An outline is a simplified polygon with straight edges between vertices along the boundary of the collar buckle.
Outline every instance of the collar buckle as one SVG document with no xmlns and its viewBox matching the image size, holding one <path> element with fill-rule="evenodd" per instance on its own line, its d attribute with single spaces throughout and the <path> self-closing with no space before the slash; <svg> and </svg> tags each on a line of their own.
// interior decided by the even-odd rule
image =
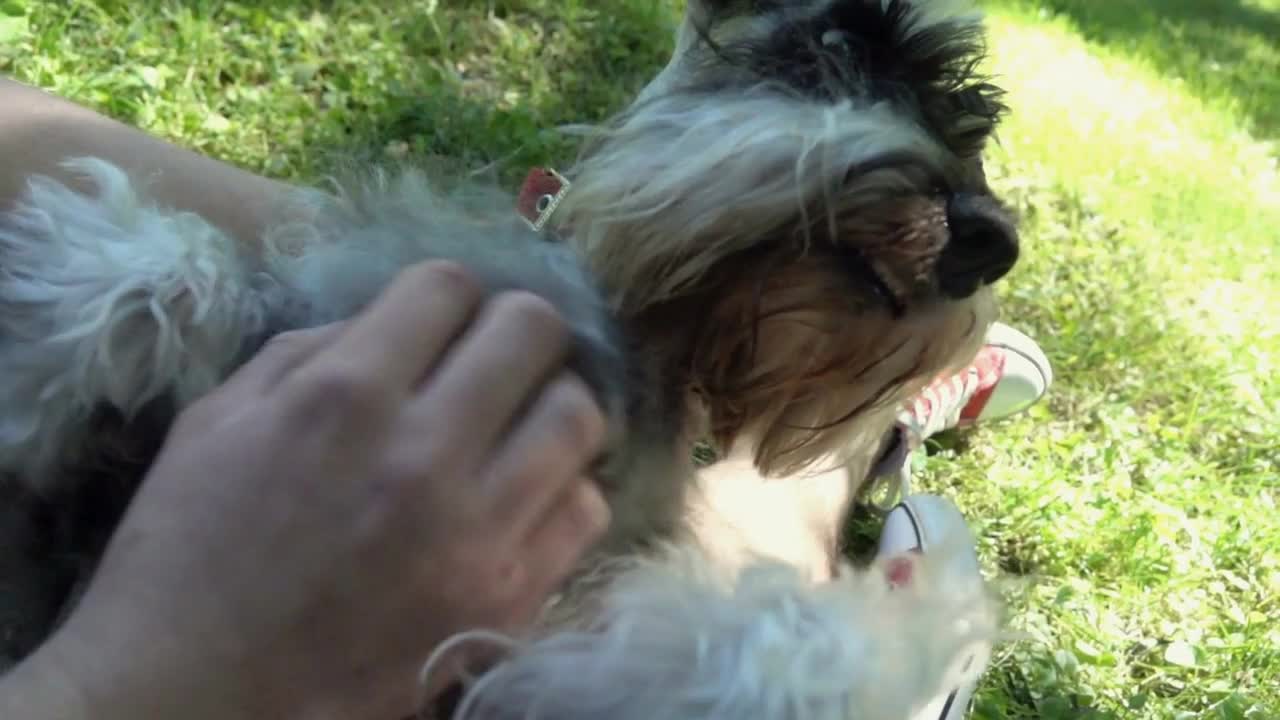
<svg viewBox="0 0 1280 720">
<path fill-rule="evenodd" d="M 570 189 L 571 183 L 554 169 L 535 167 L 527 175 L 517 199 L 517 210 L 534 231 L 542 232 Z"/>
</svg>

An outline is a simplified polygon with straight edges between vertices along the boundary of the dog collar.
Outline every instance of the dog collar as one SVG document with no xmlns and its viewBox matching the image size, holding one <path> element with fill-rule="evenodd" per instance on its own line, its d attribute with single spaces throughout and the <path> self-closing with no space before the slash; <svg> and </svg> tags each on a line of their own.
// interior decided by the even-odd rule
<svg viewBox="0 0 1280 720">
<path fill-rule="evenodd" d="M 517 199 L 517 209 L 519 213 L 534 230 L 540 232 L 545 228 L 552 215 L 569 191 L 571 184 L 566 178 L 551 168 L 535 167 L 526 175 Z"/>
</svg>

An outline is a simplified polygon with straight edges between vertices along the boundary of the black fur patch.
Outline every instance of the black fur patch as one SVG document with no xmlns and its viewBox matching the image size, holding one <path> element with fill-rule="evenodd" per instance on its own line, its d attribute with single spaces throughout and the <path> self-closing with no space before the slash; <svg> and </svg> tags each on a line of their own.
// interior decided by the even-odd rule
<svg viewBox="0 0 1280 720">
<path fill-rule="evenodd" d="M 0 475 L 0 674 L 35 650 L 60 625 L 77 604 L 109 542 L 154 458 L 158 455 L 176 410 L 169 398 L 161 398 L 141 410 L 130 422 L 108 407 L 100 408 L 89 421 L 103 453 L 64 471 L 77 482 L 56 484 L 59 489 L 45 495 L 34 492 L 14 477 Z"/>
<path fill-rule="evenodd" d="M 984 32 L 980 24 L 951 20 L 921 27 L 917 21 L 921 11 L 910 0 L 835 0 L 823 13 L 809 17 L 794 10 L 772 11 L 781 24 L 769 37 L 716 45 L 705 28 L 700 29 L 715 58 L 746 71 L 747 81 L 774 83 L 810 98 L 831 102 L 849 99 L 887 100 L 912 113 L 957 155 L 970 158 L 980 153 L 1004 110 L 1003 91 L 980 74 L 978 68 L 986 53 Z"/>
</svg>

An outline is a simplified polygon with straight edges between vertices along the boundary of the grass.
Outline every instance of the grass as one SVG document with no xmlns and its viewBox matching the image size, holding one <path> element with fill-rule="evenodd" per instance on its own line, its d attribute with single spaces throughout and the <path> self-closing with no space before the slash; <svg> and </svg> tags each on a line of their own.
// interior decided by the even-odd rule
<svg viewBox="0 0 1280 720">
<path fill-rule="evenodd" d="M 1245 7 L 1231 2 L 1205 3 L 1209 17 L 1193 18 L 1192 3 L 1052 1 L 1048 3 L 1014 2 L 996 6 L 993 68 L 1013 89 L 1017 113 L 1003 133 L 999 185 L 1019 198 L 1027 217 L 1028 262 L 1010 279 L 1005 316 L 1033 332 L 1053 359 L 1059 380 L 1049 403 L 1030 417 L 968 437 L 969 453 L 934 455 L 923 470 L 937 488 L 953 487 L 973 518 L 989 564 L 1036 581 L 1017 597 L 1015 623 L 1031 639 L 1010 649 L 984 686 L 978 708 L 983 717 L 1280 717 L 1280 440 L 1279 323 L 1280 177 L 1275 140 L 1280 140 L 1280 45 L 1275 44 L 1280 5 Z M 1221 28 L 1215 38 L 1197 31 L 1207 26 Z"/>
<path fill-rule="evenodd" d="M 1014 111 L 989 164 L 996 184 L 1024 213 L 1025 260 L 1002 288 L 1005 318 L 1036 337 L 1054 362 L 1057 379 L 1050 398 L 1025 416 L 933 443 L 917 469 L 923 489 L 953 495 L 973 520 L 984 563 L 1007 587 L 1011 624 L 1021 639 L 1006 646 L 980 688 L 976 709 L 980 718 L 1280 718 L 1280 319 L 1280 42 L 1280 1 L 1270 0 L 992 0 L 993 70 L 1010 89 Z M 280 177 L 311 178 L 333 156 L 350 152 L 437 155 L 496 165 L 512 182 L 532 163 L 563 160 L 573 147 L 546 130 L 561 122 L 597 119 L 618 106 L 663 62 L 670 47 L 671 7 L 637 0 L 507 0 L 488 3 L 437 0 L 222 2 L 159 0 L 155 3 L 0 0 L 0 69 L 210 154 Z"/>
</svg>

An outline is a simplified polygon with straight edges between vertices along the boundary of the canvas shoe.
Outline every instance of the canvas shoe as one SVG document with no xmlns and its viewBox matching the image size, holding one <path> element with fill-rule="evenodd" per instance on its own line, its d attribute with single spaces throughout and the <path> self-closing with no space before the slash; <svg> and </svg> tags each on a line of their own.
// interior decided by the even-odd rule
<svg viewBox="0 0 1280 720">
<path fill-rule="evenodd" d="M 905 498 L 889 512 L 884 524 L 877 551 L 877 558 L 890 558 L 909 553 L 928 553 L 935 550 L 940 539 L 945 537 L 949 543 L 968 543 L 963 547 L 948 547 L 951 554 L 959 565 L 954 571 L 980 576 L 981 572 L 975 546 L 964 518 L 956 506 L 948 500 L 939 496 L 916 494 Z M 977 682 L 973 679 L 933 699 L 908 720 L 958 720 L 968 714 Z"/>
<path fill-rule="evenodd" d="M 947 429 L 968 427 L 1022 413 L 1043 398 L 1052 382 L 1052 367 L 1038 345 L 1026 335 L 1002 323 L 995 323 L 988 333 L 986 342 L 971 365 L 958 374 L 937 379 L 916 397 L 899 415 L 899 443 L 895 449 L 897 469 L 892 495 L 903 498 L 887 512 L 876 556 L 892 557 L 906 553 L 926 553 L 935 548 L 939 538 L 948 538 L 951 544 L 967 539 L 967 546 L 947 548 L 962 566 L 956 571 L 981 575 L 976 549 L 964 518 L 953 502 L 938 496 L 912 493 L 910 486 L 910 456 L 931 436 Z M 958 720 L 968 715 L 977 680 L 964 684 L 932 700 L 910 720 Z"/>
<path fill-rule="evenodd" d="M 1008 417 L 1027 410 L 1043 398 L 1052 383 L 1052 368 L 1046 356 L 1036 343 L 1024 334 L 1003 323 L 994 323 L 988 332 L 985 344 L 968 367 L 952 375 L 939 377 L 901 409 L 894 432 L 870 474 L 874 480 L 866 497 L 873 507 L 885 512 L 900 498 L 910 494 L 910 457 L 920 449 L 928 438 L 945 430 L 963 428 Z"/>
<path fill-rule="evenodd" d="M 1027 410 L 1044 396 L 1052 383 L 1052 368 L 1045 354 L 1031 338 L 1004 323 L 994 323 L 988 332 L 985 344 L 970 365 L 961 372 L 934 380 L 899 413 L 898 422 L 906 432 L 909 449 L 916 449 L 929 437 L 944 430 L 967 427 L 1011 416 Z"/>
</svg>

